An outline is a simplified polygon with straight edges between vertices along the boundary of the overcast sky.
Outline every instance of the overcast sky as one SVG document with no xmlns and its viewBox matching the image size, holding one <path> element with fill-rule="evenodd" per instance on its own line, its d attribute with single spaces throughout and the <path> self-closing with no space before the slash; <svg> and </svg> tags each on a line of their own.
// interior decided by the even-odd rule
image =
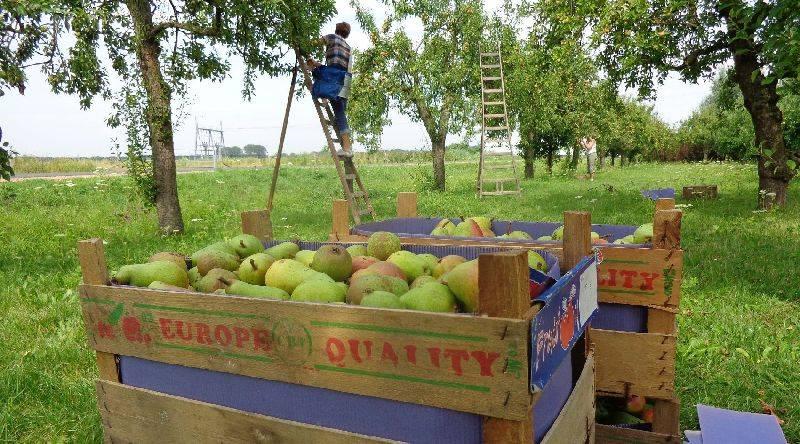
<svg viewBox="0 0 800 444">
<path fill-rule="evenodd" d="M 114 137 L 120 137 L 119 132 L 105 127 L 105 120 L 110 111 L 110 104 L 97 100 L 89 110 L 80 110 L 77 97 L 52 94 L 40 73 L 31 70 L 26 94 L 22 96 L 12 91 L 0 98 L 0 122 L 5 140 L 11 141 L 16 151 L 26 155 L 49 156 L 110 156 Z M 261 78 L 256 84 L 255 97 L 250 103 L 241 98 L 241 69 L 234 64 L 230 77 L 222 83 L 194 82 L 185 109 L 187 117 L 180 122 L 175 134 L 176 154 L 193 154 L 195 141 L 195 118 L 201 127 L 223 128 L 226 145 L 264 144 L 272 153 L 277 145 L 289 86 L 289 77 Z M 658 90 L 654 109 L 668 123 L 676 123 L 688 117 L 710 90 L 710 81 L 693 84 L 686 84 L 671 76 Z M 293 103 L 287 135 L 285 150 L 291 152 L 317 151 L 324 146 L 324 138 L 309 96 Z M 393 124 L 385 129 L 381 145 L 386 149 L 399 148 L 411 149 L 430 147 L 422 125 L 397 115 L 393 117 Z M 323 31 L 332 32 L 334 23 L 344 20 L 356 24 L 354 14 L 347 1 L 337 0 L 339 13 Z M 349 40 L 355 48 L 365 48 L 368 44 L 367 36 L 355 26 Z"/>
</svg>

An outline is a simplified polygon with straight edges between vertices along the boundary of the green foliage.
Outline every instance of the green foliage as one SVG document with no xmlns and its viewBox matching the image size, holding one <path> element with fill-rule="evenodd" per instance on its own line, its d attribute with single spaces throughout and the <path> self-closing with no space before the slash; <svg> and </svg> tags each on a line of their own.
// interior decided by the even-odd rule
<svg viewBox="0 0 800 444">
<path fill-rule="evenodd" d="M 744 160 L 756 158 L 760 153 L 754 143 L 755 136 L 751 118 L 744 106 L 742 94 L 736 85 L 731 69 L 720 73 L 714 82 L 711 93 L 700 106 L 680 127 L 678 137 L 689 160 L 712 159 L 721 159 Z M 797 124 L 800 119 L 800 97 L 792 87 L 792 82 L 786 80 L 783 86 L 778 89 L 780 100 L 778 104 L 784 115 L 783 129 L 785 141 L 790 151 L 800 153 L 800 131 Z M 788 159 L 789 167 L 796 163 L 793 159 Z"/>
<path fill-rule="evenodd" d="M 3 142 L 0 145 L 0 178 L 4 179 L 8 181 L 15 174 L 11 162 L 12 159 L 16 153 L 11 149 L 9 142 Z"/>
<path fill-rule="evenodd" d="M 462 131 L 473 124 L 479 93 L 478 55 L 482 24 L 482 4 L 476 0 L 412 0 L 404 2 L 392 2 L 385 0 L 384 4 L 392 9 L 379 28 L 373 15 L 360 4 L 355 4 L 359 23 L 369 34 L 372 47 L 356 54 L 352 95 L 350 102 L 349 115 L 358 140 L 373 149 L 378 148 L 383 127 L 388 124 L 388 112 L 392 107 L 412 120 L 423 124 L 434 148 L 444 150 L 447 134 Z M 421 24 L 422 30 L 420 38 L 414 40 L 407 30 L 410 24 Z"/>
<path fill-rule="evenodd" d="M 48 40 L 54 38 L 57 34 L 57 29 L 62 20 L 54 0 L 0 0 L 0 96 L 4 95 L 6 89 L 15 89 L 22 95 L 25 90 L 26 75 L 24 71 L 26 67 L 47 63 L 58 53 L 43 48 Z"/>
<path fill-rule="evenodd" d="M 259 158 L 263 158 L 267 156 L 267 149 L 263 145 L 253 144 L 248 144 L 243 147 L 244 154 L 248 156 L 258 157 Z"/>
<path fill-rule="evenodd" d="M 221 150 L 223 156 L 226 157 L 242 157 L 244 154 L 242 150 L 243 149 L 238 146 L 230 146 L 226 147 L 223 147 Z"/>
<path fill-rule="evenodd" d="M 534 6 L 552 26 L 548 27 L 556 39 L 572 39 L 593 47 L 599 62 L 612 82 L 638 89 L 641 96 L 652 96 L 655 84 L 662 82 L 669 71 L 676 71 L 687 81 L 710 75 L 720 66 L 732 59 L 734 75 L 753 125 L 754 145 L 758 147 L 759 157 L 758 170 L 763 186 L 780 197 L 778 205 L 783 205 L 786 186 L 796 174 L 800 153 L 789 146 L 780 130 L 783 124 L 776 91 L 780 82 L 797 80 L 799 73 L 797 60 L 800 53 L 800 34 L 797 30 L 800 19 L 800 8 L 796 0 L 778 1 L 713 0 L 702 2 L 691 0 L 674 0 L 666 2 L 653 0 L 630 1 L 624 0 L 601 1 L 579 0 L 568 2 L 557 0 L 540 0 Z M 713 117 L 728 129 L 744 121 L 741 114 L 713 113 L 695 121 L 700 126 L 706 126 Z M 741 132 L 725 135 L 727 146 L 732 143 L 740 146 Z M 737 155 L 744 156 L 748 150 L 740 151 Z"/>
</svg>

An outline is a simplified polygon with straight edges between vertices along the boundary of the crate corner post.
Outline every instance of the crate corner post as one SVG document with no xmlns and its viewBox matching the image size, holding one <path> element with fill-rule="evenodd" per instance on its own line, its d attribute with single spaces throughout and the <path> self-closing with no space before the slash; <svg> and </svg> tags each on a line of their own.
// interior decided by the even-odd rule
<svg viewBox="0 0 800 444">
<path fill-rule="evenodd" d="M 484 254 L 479 256 L 479 287 L 478 310 L 481 315 L 518 319 L 523 319 L 530 308 L 530 296 L 528 282 L 529 274 L 528 267 L 527 252 L 519 251 Z M 528 403 L 529 413 L 526 420 L 512 420 L 489 417 L 484 417 L 483 422 L 482 442 L 486 444 L 501 443 L 530 443 L 533 439 L 533 425 L 531 417 L 533 407 L 531 398 Z"/>
<path fill-rule="evenodd" d="M 561 266 L 562 270 L 569 271 L 574 267 L 587 255 L 591 253 L 591 214 L 588 212 L 574 211 L 565 211 L 563 214 L 564 221 L 563 242 L 563 252 L 564 262 Z"/>
<path fill-rule="evenodd" d="M 84 285 L 108 285 L 110 281 L 104 250 L 103 240 L 99 238 L 93 238 L 91 239 L 78 241 L 78 254 Z M 118 382 L 120 381 L 118 364 L 116 355 L 109 353 L 96 351 L 96 359 L 100 379 Z"/>
<path fill-rule="evenodd" d="M 418 197 L 416 192 L 399 192 L 397 195 L 397 218 L 414 218 L 418 216 Z"/>
<path fill-rule="evenodd" d="M 655 212 L 653 222 L 653 247 L 657 249 L 680 249 L 681 231 L 682 209 L 660 209 Z"/>
<path fill-rule="evenodd" d="M 346 240 L 350 234 L 350 224 L 349 205 L 347 200 L 341 199 L 337 199 L 333 201 L 332 208 L 332 226 L 329 241 L 339 241 Z"/>
<path fill-rule="evenodd" d="M 273 237 L 273 232 L 270 214 L 268 210 L 253 210 L 251 211 L 245 211 L 241 213 L 241 229 L 243 234 L 250 234 L 257 237 L 263 241 L 271 240 Z"/>
</svg>

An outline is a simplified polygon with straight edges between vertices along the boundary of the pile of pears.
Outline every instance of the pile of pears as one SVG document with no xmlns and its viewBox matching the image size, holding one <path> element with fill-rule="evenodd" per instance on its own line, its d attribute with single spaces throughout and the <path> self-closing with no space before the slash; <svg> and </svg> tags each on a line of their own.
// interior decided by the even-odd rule
<svg viewBox="0 0 800 444">
<path fill-rule="evenodd" d="M 294 242 L 284 242 L 266 249 L 257 237 L 245 234 L 209 245 L 186 257 L 178 253 L 156 253 L 147 263 L 122 266 L 114 275 L 114 283 L 174 291 L 188 291 L 294 301 L 359 305 L 373 307 L 439 312 L 475 312 L 478 295 L 478 262 L 454 254 L 439 258 L 432 254 L 416 254 L 402 249 L 398 236 L 387 232 L 376 232 L 370 236 L 366 244 L 357 244 L 346 247 L 329 243 L 315 251 L 302 249 Z M 529 250 L 529 266 L 547 272 L 546 260 L 539 254 Z"/>
<path fill-rule="evenodd" d="M 519 230 L 511 231 L 505 234 L 497 236 L 491 229 L 492 223 L 492 218 L 482 217 L 468 217 L 458 224 L 454 224 L 450 219 L 446 218 L 440 220 L 430 234 L 440 236 L 477 237 L 493 237 L 510 239 L 533 240 L 532 236 L 526 232 Z M 646 244 L 652 242 L 653 232 L 653 223 L 647 223 L 638 227 L 633 234 L 614 240 L 613 244 L 621 245 L 628 244 Z M 538 237 L 536 241 L 563 241 L 563 226 L 558 226 L 552 234 Z M 609 240 L 600 236 L 597 232 L 591 231 L 591 238 L 592 244 L 609 244 Z"/>
</svg>

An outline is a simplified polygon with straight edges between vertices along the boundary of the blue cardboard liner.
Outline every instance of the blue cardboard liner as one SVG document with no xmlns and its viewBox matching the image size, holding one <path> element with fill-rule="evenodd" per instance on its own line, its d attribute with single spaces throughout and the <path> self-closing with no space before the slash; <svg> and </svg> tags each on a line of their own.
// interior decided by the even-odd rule
<svg viewBox="0 0 800 444">
<path fill-rule="evenodd" d="M 120 377 L 122 383 L 136 387 L 280 418 L 373 436 L 416 443 L 481 443 L 482 416 L 446 409 L 342 392 L 333 390 L 158 362 L 129 356 L 120 356 Z M 536 442 L 540 441 L 550 428 L 569 398 L 577 378 L 573 376 L 573 359 L 561 359 L 554 368 L 533 409 L 532 417 Z M 440 257 L 450 254 L 458 254 L 472 260 L 481 254 L 505 250 L 500 247 L 407 246 L 402 247 L 416 253 L 433 253 Z M 557 257 L 545 251 L 540 251 L 553 273 L 547 273 L 556 281 L 561 277 Z M 316 249 L 326 243 L 320 242 L 297 242 L 301 249 Z M 542 300 L 558 303 L 555 297 L 542 295 Z M 267 246 L 275 245 L 281 241 L 270 241 Z"/>
</svg>

